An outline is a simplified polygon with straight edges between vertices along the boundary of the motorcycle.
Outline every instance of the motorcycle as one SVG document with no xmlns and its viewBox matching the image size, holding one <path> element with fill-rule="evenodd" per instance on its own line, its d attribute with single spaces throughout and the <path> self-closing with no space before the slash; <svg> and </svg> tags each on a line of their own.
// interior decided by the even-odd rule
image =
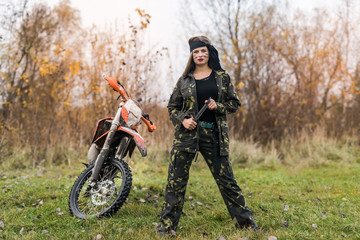
<svg viewBox="0 0 360 240">
<path fill-rule="evenodd" d="M 136 146 L 144 158 L 147 153 L 145 143 L 143 137 L 136 131 L 142 120 L 145 123 L 149 132 L 155 131 L 156 127 L 149 118 L 149 115 L 144 113 L 141 109 L 129 96 L 121 83 L 110 77 L 104 75 L 103 77 L 113 89 L 119 93 L 122 99 L 117 110 L 115 117 L 104 118 L 98 121 L 88 154 L 88 164 L 84 163 L 86 169 L 78 176 L 71 189 L 68 200 L 69 210 L 72 215 L 82 219 L 107 216 L 114 214 L 123 206 L 129 195 L 132 183 L 132 175 L 131 170 L 128 165 L 124 160 L 127 155 L 131 157 Z"/>
</svg>

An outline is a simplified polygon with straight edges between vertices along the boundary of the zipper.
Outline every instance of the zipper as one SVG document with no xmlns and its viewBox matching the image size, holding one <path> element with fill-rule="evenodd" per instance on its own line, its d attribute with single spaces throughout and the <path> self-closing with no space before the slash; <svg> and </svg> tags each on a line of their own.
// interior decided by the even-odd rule
<svg viewBox="0 0 360 240">
<path fill-rule="evenodd" d="M 194 95 L 195 105 L 194 103 L 195 111 L 195 116 L 198 112 L 198 103 L 196 87 L 196 82 L 194 81 L 196 81 L 193 75 L 191 73 L 191 78 L 192 82 L 194 85 L 194 87 L 192 88 Z M 196 130 L 196 152 L 200 151 L 199 150 L 199 128 L 197 125 Z"/>
<path fill-rule="evenodd" d="M 218 103 L 221 99 L 222 95 L 222 80 L 223 80 L 222 76 L 215 71 L 215 76 L 217 84 L 218 90 L 218 97 L 217 101 Z M 217 115 L 215 113 L 216 124 L 218 129 L 219 135 L 219 146 L 222 144 L 220 144 L 222 141 L 222 130 L 220 124 L 217 123 L 219 123 Z"/>
</svg>

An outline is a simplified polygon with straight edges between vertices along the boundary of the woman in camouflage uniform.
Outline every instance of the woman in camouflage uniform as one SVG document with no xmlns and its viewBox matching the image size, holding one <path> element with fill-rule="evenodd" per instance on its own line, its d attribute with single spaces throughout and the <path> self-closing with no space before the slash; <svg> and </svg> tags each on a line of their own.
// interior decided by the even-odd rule
<svg viewBox="0 0 360 240">
<path fill-rule="evenodd" d="M 185 193 L 189 175 L 189 170 L 193 159 L 198 151 L 202 154 L 218 186 L 225 203 L 236 227 L 258 229 L 251 212 L 246 206 L 244 197 L 234 177 L 229 158 L 229 140 L 226 114 L 235 112 L 240 107 L 240 102 L 228 75 L 220 66 L 217 50 L 211 45 L 209 39 L 203 36 L 189 38 L 190 50 L 191 54 L 185 71 L 178 81 L 169 100 L 168 107 L 170 118 L 175 128 L 175 133 L 171 155 L 165 197 L 160 219 L 159 235 L 170 233 L 175 234 L 183 208 Z M 210 103 L 197 123 L 193 118 L 205 103 L 210 96 Z"/>
</svg>

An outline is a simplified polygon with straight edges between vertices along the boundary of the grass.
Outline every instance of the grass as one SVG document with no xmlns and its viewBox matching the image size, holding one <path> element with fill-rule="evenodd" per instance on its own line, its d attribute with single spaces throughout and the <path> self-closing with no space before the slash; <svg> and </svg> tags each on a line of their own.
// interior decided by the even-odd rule
<svg viewBox="0 0 360 240">
<path fill-rule="evenodd" d="M 234 173 L 258 224 L 262 229 L 259 234 L 245 230 L 236 230 L 232 222 L 214 181 L 205 163 L 200 157 L 192 166 L 183 215 L 180 221 L 177 239 L 218 239 L 221 235 L 226 239 L 266 239 L 270 236 L 275 236 L 280 239 L 360 239 L 360 224 L 359 219 L 360 209 L 360 167 L 359 148 L 350 142 L 336 143 L 332 142 L 324 143 L 314 141 L 303 145 L 290 145 L 287 151 L 272 148 L 266 149 L 249 143 L 241 148 L 239 143 L 234 143 L 237 151 L 232 153 Z M 81 160 L 72 160 L 72 165 L 39 165 L 35 168 L 13 169 L 9 164 L 0 166 L 0 239 L 158 239 L 155 228 L 160 214 L 167 174 L 168 151 L 150 149 L 148 158 L 140 158 L 137 153 L 129 163 L 133 173 L 133 187 L 127 203 L 113 217 L 97 219 L 80 220 L 70 216 L 67 204 L 68 195 L 73 183 L 82 170 Z"/>
</svg>

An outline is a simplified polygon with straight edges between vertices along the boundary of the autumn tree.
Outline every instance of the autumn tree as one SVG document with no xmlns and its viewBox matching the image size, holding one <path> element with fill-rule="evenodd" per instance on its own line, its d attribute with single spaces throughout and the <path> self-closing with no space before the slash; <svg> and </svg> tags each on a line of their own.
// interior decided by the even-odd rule
<svg viewBox="0 0 360 240">
<path fill-rule="evenodd" d="M 111 24 L 104 28 L 99 28 L 97 25 L 91 28 L 86 38 L 89 57 L 83 65 L 85 70 L 81 73 L 81 78 L 86 79 L 82 98 L 87 118 L 83 120 L 93 126 L 100 117 L 112 115 L 118 103 L 117 97 L 102 77 L 103 74 L 113 77 L 123 84 L 131 98 L 137 102 L 147 112 L 157 109 L 161 111 L 158 107 L 159 95 L 158 90 L 162 84 L 160 78 L 162 70 L 162 63 L 168 59 L 168 52 L 166 48 L 158 47 L 148 48 L 146 38 L 148 27 L 151 21 L 151 15 L 140 9 L 134 9 L 136 14 L 134 18 L 129 18 L 128 24 L 124 26 L 120 26 L 116 24 Z M 153 119 L 156 122 L 166 120 L 161 116 L 157 119 L 154 113 Z M 127 31 L 121 30 L 125 27 Z M 83 130 L 89 132 L 94 130 Z"/>
<path fill-rule="evenodd" d="M 350 5 L 340 10 L 336 16 L 324 9 L 319 9 L 312 15 L 305 15 L 298 11 L 293 15 L 284 14 L 288 6 L 281 1 L 269 4 L 264 1 L 217 0 L 212 2 L 199 1 L 199 5 L 206 6 L 202 8 L 197 7 L 197 15 L 186 6 L 186 13 L 192 21 L 188 30 L 194 34 L 200 32 L 211 37 L 214 43 L 220 50 L 223 64 L 230 74 L 243 104 L 238 115 L 230 117 L 233 134 L 240 136 L 251 137 L 265 143 L 273 139 L 281 139 L 286 136 L 295 136 L 304 129 L 311 133 L 318 126 L 325 127 L 330 135 L 338 135 L 343 133 L 348 125 L 347 115 L 347 109 L 353 106 L 353 95 L 355 87 L 351 88 L 355 72 L 351 66 L 351 62 L 357 62 L 356 57 L 349 58 L 349 47 L 354 45 L 354 26 L 351 26 Z M 197 16 L 206 16 L 202 21 L 198 21 Z"/>
<path fill-rule="evenodd" d="M 3 84 L 1 115 L 2 131 L 5 131 L 4 135 L 12 136 L 12 143 L 17 145 L 31 142 L 36 143 L 36 147 L 44 148 L 57 138 L 51 137 L 61 131 L 62 125 L 57 124 L 62 117 L 62 113 L 71 101 L 72 85 L 73 78 L 79 73 L 81 63 L 79 43 L 74 42 L 67 37 L 73 35 L 79 28 L 79 21 L 78 12 L 71 8 L 68 1 L 63 1 L 53 8 L 43 4 L 35 4 L 31 8 L 25 0 L 19 10 L 9 4 L 10 17 L 2 20 L 8 31 L 5 39 L 1 42 L 3 50 L 1 57 L 2 61 L 1 70 L 1 80 Z"/>
<path fill-rule="evenodd" d="M 109 24 L 105 29 L 95 25 L 87 31 L 81 28 L 78 10 L 71 8 L 69 2 L 65 0 L 53 7 L 41 3 L 30 5 L 26 0 L 20 5 L 8 5 L 8 11 L 2 17 L 3 25 L 2 32 L 6 33 L 1 42 L 1 87 L 0 91 L 1 105 L 0 109 L 1 125 L 0 152 L 6 148 L 10 152 L 19 147 L 25 148 L 29 146 L 34 165 L 46 158 L 49 161 L 63 161 L 66 156 L 66 149 L 77 149 L 88 146 L 97 120 L 103 117 L 112 116 L 118 105 L 117 96 L 102 78 L 103 73 L 120 81 L 126 88 L 131 97 L 135 100 L 147 111 L 163 111 L 157 107 L 158 95 L 157 89 L 161 86 L 158 69 L 163 59 L 166 59 L 167 49 L 146 46 L 146 32 L 150 23 L 151 16 L 143 10 L 138 9 L 134 10 L 139 18 L 129 19 L 129 23 L 121 28 L 116 24 Z"/>
</svg>

